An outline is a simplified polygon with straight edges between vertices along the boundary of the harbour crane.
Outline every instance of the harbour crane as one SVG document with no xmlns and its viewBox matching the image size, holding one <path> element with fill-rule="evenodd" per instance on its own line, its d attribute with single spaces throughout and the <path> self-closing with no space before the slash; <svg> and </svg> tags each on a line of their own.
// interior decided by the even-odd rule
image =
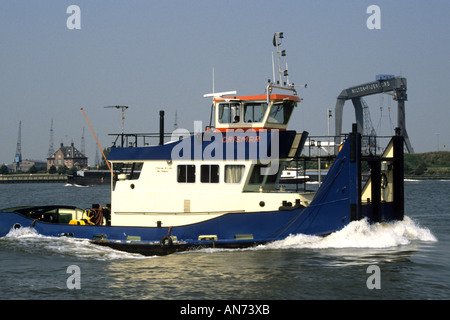
<svg viewBox="0 0 450 320">
<path fill-rule="evenodd" d="M 335 109 L 335 124 L 336 146 L 340 145 L 340 136 L 342 132 L 342 127 L 343 109 L 344 105 L 347 100 L 352 100 L 355 109 L 355 113 L 358 132 L 362 134 L 364 127 L 364 111 L 362 97 L 370 95 L 388 92 L 394 92 L 394 100 L 398 103 L 397 125 L 400 130 L 400 134 L 404 137 L 406 149 L 410 153 L 414 153 L 414 150 L 409 139 L 406 128 L 405 113 L 405 102 L 407 99 L 407 83 L 406 78 L 400 77 L 396 77 L 393 75 L 386 75 L 382 74 L 377 76 L 375 81 L 344 89 L 337 98 Z"/>
</svg>

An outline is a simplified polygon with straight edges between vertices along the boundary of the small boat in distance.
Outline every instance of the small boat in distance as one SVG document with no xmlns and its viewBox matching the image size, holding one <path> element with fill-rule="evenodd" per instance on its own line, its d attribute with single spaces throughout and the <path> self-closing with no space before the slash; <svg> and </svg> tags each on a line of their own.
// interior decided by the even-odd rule
<svg viewBox="0 0 450 320">
<path fill-rule="evenodd" d="M 132 145 L 112 146 L 107 158 L 111 171 L 111 204 L 97 205 L 85 210 L 65 207 L 32 207 L 3 209 L 0 213 L 0 236 L 4 236 L 13 228 L 30 227 L 41 235 L 90 239 L 94 244 L 145 255 L 162 255 L 205 247 L 224 248 L 245 248 L 283 239 L 291 235 L 300 234 L 325 236 L 341 229 L 353 221 L 366 218 L 373 222 L 399 220 L 404 217 L 403 152 L 404 140 L 398 130 L 381 155 L 364 155 L 361 151 L 361 135 L 354 124 L 351 132 L 339 138 L 343 141 L 317 191 L 284 188 L 281 184 L 284 168 L 292 162 L 317 161 L 310 156 L 304 157 L 302 153 L 310 133 L 287 129 L 290 119 L 301 99 L 287 77 L 287 71 L 279 68 L 280 81 L 268 82 L 265 94 L 240 96 L 235 92 L 224 92 L 205 95 L 212 98 L 211 122 L 204 131 L 203 126 L 196 124 L 194 134 L 180 128 L 174 132 L 169 142 L 164 142 L 164 131 L 160 128 L 160 145 L 138 144 L 138 134 L 129 135 L 137 140 Z M 279 48 L 283 33 L 276 32 L 273 41 L 279 60 L 283 55 Z M 366 162 L 370 168 L 371 176 L 363 183 L 361 172 L 361 162 Z M 127 136 L 121 132 L 121 142 Z"/>
<path fill-rule="evenodd" d="M 289 167 L 282 171 L 280 178 L 280 184 L 301 184 L 310 181 L 310 176 L 306 175 L 305 176 L 304 169 L 300 168 Z"/>
</svg>

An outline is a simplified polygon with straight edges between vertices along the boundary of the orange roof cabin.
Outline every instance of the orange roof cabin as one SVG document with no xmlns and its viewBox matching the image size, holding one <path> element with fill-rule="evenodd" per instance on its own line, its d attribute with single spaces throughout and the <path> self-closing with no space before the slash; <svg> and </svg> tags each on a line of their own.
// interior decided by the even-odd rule
<svg viewBox="0 0 450 320">
<path fill-rule="evenodd" d="M 294 109 L 301 100 L 297 95 L 277 94 L 271 94 L 269 90 L 269 94 L 246 96 L 225 96 L 236 92 L 227 92 L 205 95 L 205 97 L 209 96 L 213 96 L 213 113 L 210 120 L 214 119 L 214 129 L 223 132 L 227 130 L 240 129 L 247 130 L 251 129 L 256 131 L 264 129 L 269 130 L 273 129 L 286 130 L 291 116 Z M 272 89 L 269 85 L 268 90 Z"/>
</svg>

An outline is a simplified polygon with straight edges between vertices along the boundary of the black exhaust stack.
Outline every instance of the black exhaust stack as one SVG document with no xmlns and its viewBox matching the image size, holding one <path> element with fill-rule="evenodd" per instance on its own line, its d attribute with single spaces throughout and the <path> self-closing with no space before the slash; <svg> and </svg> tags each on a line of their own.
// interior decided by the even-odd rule
<svg viewBox="0 0 450 320">
<path fill-rule="evenodd" d="M 160 117 L 160 126 L 159 141 L 159 145 L 163 145 L 164 143 L 164 112 L 162 109 L 159 113 Z"/>
</svg>

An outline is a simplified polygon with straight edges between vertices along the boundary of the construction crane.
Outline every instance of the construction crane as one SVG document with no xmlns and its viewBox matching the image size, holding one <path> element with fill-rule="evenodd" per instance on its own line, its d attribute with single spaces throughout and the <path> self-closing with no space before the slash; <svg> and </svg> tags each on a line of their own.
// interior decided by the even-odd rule
<svg viewBox="0 0 450 320">
<path fill-rule="evenodd" d="M 16 151 L 14 161 L 15 162 L 17 167 L 20 165 L 18 164 L 22 161 L 21 146 L 21 121 L 19 121 L 18 137 L 17 142 Z"/>
<path fill-rule="evenodd" d="M 85 146 L 85 127 L 83 126 L 81 141 L 80 150 L 83 155 L 86 155 Z"/>
<path fill-rule="evenodd" d="M 127 108 L 128 110 L 128 106 L 122 106 L 116 105 L 118 106 L 105 106 L 105 108 L 112 108 L 121 109 L 121 115 L 122 113 L 121 120 L 121 145 L 123 148 L 124 138 L 124 131 L 125 113 Z"/>
<path fill-rule="evenodd" d="M 122 116 L 121 117 L 121 129 L 122 135 L 124 132 L 124 128 L 125 116 L 126 108 L 127 110 L 128 106 L 121 106 L 117 105 L 119 106 L 105 106 L 105 108 L 112 108 L 121 109 Z"/>
<path fill-rule="evenodd" d="M 49 148 L 48 150 L 47 157 L 51 157 L 54 153 L 54 145 L 53 147 L 54 141 L 53 124 L 53 117 L 51 120 L 50 134 L 49 141 Z"/>
</svg>

